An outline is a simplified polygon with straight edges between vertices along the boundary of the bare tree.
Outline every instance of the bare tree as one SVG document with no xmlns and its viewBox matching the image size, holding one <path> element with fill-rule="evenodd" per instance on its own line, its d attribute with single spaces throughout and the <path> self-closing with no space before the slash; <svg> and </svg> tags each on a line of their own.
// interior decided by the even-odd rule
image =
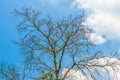
<svg viewBox="0 0 120 80">
<path fill-rule="evenodd" d="M 84 11 L 82 14 L 75 16 L 70 16 L 65 18 L 59 19 L 54 19 L 48 16 L 47 17 L 43 17 L 41 13 L 35 10 L 29 9 L 24 9 L 20 11 L 16 10 L 15 11 L 15 15 L 18 16 L 24 20 L 20 22 L 17 27 L 17 28 L 21 35 L 22 34 L 20 41 L 16 42 L 20 47 L 20 50 L 25 59 L 24 64 L 25 62 L 25 66 L 24 70 L 26 71 L 24 77 L 28 79 L 35 80 L 41 80 L 39 79 L 46 80 L 64 80 L 72 69 L 77 69 L 81 70 L 83 74 L 85 74 L 84 70 L 86 69 L 90 74 L 89 68 L 97 66 L 98 67 L 103 67 L 108 65 L 103 65 L 103 66 L 95 64 L 89 64 L 92 60 L 100 58 L 104 56 L 101 51 L 96 50 L 96 46 L 93 41 L 92 43 L 89 39 L 89 34 L 91 34 L 91 30 L 86 26 L 84 25 L 86 17 L 84 13 Z M 67 68 L 67 70 L 63 76 L 61 74 L 64 68 Z M 92 76 L 93 80 L 96 80 L 92 73 L 91 74 L 91 78 Z M 11 79 L 6 79 L 9 80 Z M 16 80 L 18 79 L 13 79 Z"/>
<path fill-rule="evenodd" d="M 1 63 L 0 66 L 0 77 L 5 78 L 7 80 L 20 80 L 19 76 L 20 76 L 18 71 L 16 67 L 12 65 L 8 65 L 7 63 Z"/>
</svg>

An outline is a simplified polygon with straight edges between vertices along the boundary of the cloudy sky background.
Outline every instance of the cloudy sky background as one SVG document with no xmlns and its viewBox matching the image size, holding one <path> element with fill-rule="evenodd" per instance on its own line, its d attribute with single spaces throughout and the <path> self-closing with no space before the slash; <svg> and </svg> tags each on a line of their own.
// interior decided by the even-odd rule
<svg viewBox="0 0 120 80">
<path fill-rule="evenodd" d="M 92 12 L 92 14 L 88 17 L 87 21 L 91 28 L 97 33 L 101 35 L 103 35 L 108 39 L 113 39 L 111 40 L 115 39 L 120 40 L 120 0 L 75 0 L 74 2 L 73 0 L 72 7 L 75 8 L 81 8 L 81 7 L 87 10 L 93 11 Z"/>
<path fill-rule="evenodd" d="M 100 47 L 98 48 L 101 49 L 107 54 L 112 53 L 116 51 L 120 51 L 119 45 L 120 43 L 120 4 L 120 0 L 1 0 L 0 5 L 0 62 L 4 62 L 5 61 L 9 63 L 17 64 L 22 60 L 22 56 L 21 58 L 20 55 L 18 51 L 18 47 L 12 43 L 12 40 L 18 40 L 19 38 L 19 36 L 15 28 L 15 27 L 19 21 L 11 12 L 15 9 L 19 9 L 17 10 L 27 7 L 31 7 L 34 9 L 40 10 L 44 15 L 50 14 L 49 15 L 55 18 L 59 18 L 63 17 L 68 16 L 71 14 L 79 14 L 82 8 L 91 13 L 89 17 L 88 15 L 87 21 L 87 25 L 89 25 L 92 30 L 93 28 L 93 33 L 91 34 L 90 39 L 92 41 L 96 40 L 96 44 Z"/>
</svg>

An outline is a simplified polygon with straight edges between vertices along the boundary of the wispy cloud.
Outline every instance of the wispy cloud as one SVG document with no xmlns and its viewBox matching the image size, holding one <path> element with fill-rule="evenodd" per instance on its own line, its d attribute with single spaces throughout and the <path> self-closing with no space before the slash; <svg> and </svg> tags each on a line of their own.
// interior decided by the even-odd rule
<svg viewBox="0 0 120 80">
<path fill-rule="evenodd" d="M 107 39 L 116 39 L 120 40 L 120 21 L 119 23 L 120 19 L 120 0 L 75 0 L 72 4 L 73 7 L 82 8 L 87 9 L 85 10 L 90 10 L 94 13 L 90 15 L 87 20 L 88 24 L 96 33 L 103 35 L 107 37 Z"/>
</svg>

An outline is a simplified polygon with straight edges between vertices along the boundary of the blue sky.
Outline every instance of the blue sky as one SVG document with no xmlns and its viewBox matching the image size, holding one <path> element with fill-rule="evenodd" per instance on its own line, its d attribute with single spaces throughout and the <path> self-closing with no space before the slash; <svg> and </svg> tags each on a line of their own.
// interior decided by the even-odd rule
<svg viewBox="0 0 120 80">
<path fill-rule="evenodd" d="M 55 2 L 55 3 L 48 0 L 44 1 L 45 0 L 25 0 L 27 1 L 21 0 L 2 0 L 0 3 L 0 62 L 4 62 L 4 61 L 9 63 L 16 64 L 21 61 L 22 58 L 20 54 L 19 55 L 18 47 L 11 41 L 16 40 L 20 39 L 19 38 L 19 33 L 18 35 L 17 31 L 15 27 L 19 21 L 18 18 L 15 17 L 12 13 L 14 9 L 18 9 L 19 10 L 23 8 L 27 8 L 32 7 L 34 9 L 40 10 L 42 13 L 43 14 L 47 15 L 48 14 L 52 16 L 57 18 L 58 17 L 68 16 L 70 14 L 75 14 L 79 12 L 79 11 L 71 9 L 70 7 L 71 1 L 69 0 L 64 1 L 62 2 L 63 1 Z"/>
<path fill-rule="evenodd" d="M 81 7 L 85 8 L 87 7 L 84 7 L 84 3 L 79 4 L 81 3 L 79 1 L 83 2 L 82 1 L 84 0 L 1 0 L 0 5 L 0 62 L 4 62 L 5 61 L 9 63 L 16 64 L 18 64 L 22 59 L 22 58 L 19 53 L 18 48 L 15 44 L 12 43 L 13 40 L 18 40 L 19 38 L 19 34 L 17 32 L 15 27 L 19 21 L 18 18 L 16 18 L 11 12 L 15 9 L 19 9 L 17 10 L 27 7 L 33 7 L 31 8 L 39 10 L 43 13 L 42 14 L 46 15 L 48 14 L 52 16 L 53 17 L 58 17 L 69 16 L 71 14 L 79 14 L 80 12 L 80 4 L 81 6 Z M 105 42 L 99 45 L 99 48 L 104 50 L 106 54 L 116 51 L 118 51 L 120 46 L 119 47 L 120 41 L 119 42 L 120 38 L 118 40 L 118 37 L 120 37 L 118 30 L 120 29 L 118 24 L 117 26 L 117 22 L 115 22 L 111 25 L 115 25 L 118 27 L 113 27 L 116 29 L 114 29 L 110 26 L 111 27 L 108 27 L 109 25 L 105 27 L 101 25 L 100 27 L 97 24 L 97 22 L 95 22 L 95 26 L 97 26 L 99 27 L 91 27 L 94 31 L 96 33 L 103 37 L 105 40 Z M 87 9 L 88 8 L 92 9 L 90 10 L 95 10 L 100 9 L 99 7 L 96 9 L 88 5 Z M 96 18 L 97 14 L 96 14 L 94 19 L 99 21 L 101 19 Z M 111 29 L 115 30 L 117 31 L 113 32 L 112 32 Z M 102 10 L 98 10 L 100 11 L 95 11 L 98 13 Z M 104 13 L 108 13 L 105 11 L 101 11 Z M 92 22 L 91 17 L 88 21 L 88 24 L 90 19 Z M 105 24 L 108 22 L 104 23 L 105 21 L 102 23 Z M 106 20 L 108 19 L 103 19 Z M 105 10 L 107 10 L 106 8 Z M 105 14 L 101 14 L 103 15 Z M 116 13 L 115 15 L 117 15 Z M 92 25 L 91 23 L 90 25 Z M 115 19 L 116 21 L 116 18 Z M 104 29 L 106 30 L 103 30 Z M 116 32 L 118 33 L 115 33 Z M 115 36 L 117 37 L 114 37 Z"/>
</svg>

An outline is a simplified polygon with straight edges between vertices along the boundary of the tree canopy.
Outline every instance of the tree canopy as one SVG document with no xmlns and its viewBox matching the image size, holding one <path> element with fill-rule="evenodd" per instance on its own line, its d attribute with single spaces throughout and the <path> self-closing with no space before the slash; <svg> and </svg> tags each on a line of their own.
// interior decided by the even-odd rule
<svg viewBox="0 0 120 80">
<path fill-rule="evenodd" d="M 29 80 L 27 79 L 34 80 L 65 80 L 68 76 L 69 72 L 76 69 L 81 70 L 82 74 L 87 75 L 89 73 L 92 79 L 97 80 L 96 79 L 90 70 L 93 67 L 99 67 L 104 68 L 104 66 L 112 66 L 108 64 L 104 65 L 96 64 L 91 64 L 89 63 L 93 60 L 101 58 L 104 56 L 102 52 L 101 51 L 96 49 L 97 44 L 96 46 L 93 41 L 89 41 L 89 37 L 92 32 L 92 31 L 88 26 L 84 25 L 86 23 L 85 19 L 87 19 L 83 11 L 80 15 L 74 15 L 67 17 L 66 17 L 59 19 L 55 19 L 49 16 L 43 16 L 39 11 L 31 9 L 25 8 L 27 9 L 19 10 L 15 10 L 15 15 L 21 17 L 19 18 L 23 19 L 17 26 L 17 28 L 18 32 L 22 35 L 19 41 L 15 42 L 19 47 L 19 49 L 21 53 L 24 57 L 24 68 L 23 66 L 21 70 L 20 66 L 17 73 L 16 72 L 17 70 L 14 71 L 14 67 L 11 67 L 5 68 L 9 70 L 5 70 L 1 68 L 0 75 L 1 73 L 2 77 L 7 79 L 8 80 Z M 62 76 L 62 71 L 67 68 L 67 71 Z M 5 74 L 10 72 L 7 77 L 7 74 Z"/>
</svg>

